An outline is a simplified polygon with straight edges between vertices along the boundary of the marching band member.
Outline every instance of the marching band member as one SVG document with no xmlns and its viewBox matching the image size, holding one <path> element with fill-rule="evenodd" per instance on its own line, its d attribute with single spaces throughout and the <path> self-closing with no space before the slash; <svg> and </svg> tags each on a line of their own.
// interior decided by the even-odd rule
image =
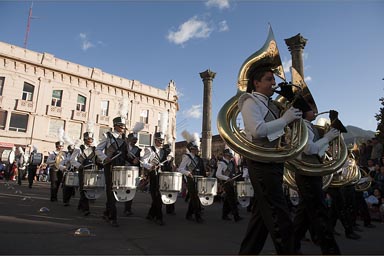
<svg viewBox="0 0 384 256">
<path fill-rule="evenodd" d="M 106 186 L 106 197 L 107 195 L 106 209 L 103 214 L 103 219 L 110 222 L 113 227 L 118 227 L 117 218 L 116 204 L 116 200 L 113 193 L 112 186 L 112 174 L 113 166 L 124 166 L 126 158 L 126 149 L 127 147 L 125 139 L 125 119 L 122 117 L 117 117 L 113 119 L 113 124 L 114 126 L 113 131 L 106 133 L 104 137 L 97 146 L 95 151 L 97 156 L 102 162 L 104 166 L 104 171 Z"/>
<path fill-rule="evenodd" d="M 162 210 L 162 205 L 161 194 L 159 190 L 159 178 L 160 164 L 164 158 L 165 154 L 163 146 L 164 138 L 164 134 L 161 132 L 156 132 L 154 135 L 154 145 L 150 147 L 146 147 L 144 151 L 142 166 L 149 171 L 149 188 L 151 195 L 152 202 L 147 217 L 148 220 L 152 220 L 159 225 L 164 225 Z"/>
<path fill-rule="evenodd" d="M 127 165 L 130 166 L 136 166 L 140 169 L 140 156 L 142 149 L 137 146 L 136 145 L 136 144 L 138 140 L 136 128 L 133 133 L 128 134 L 127 139 Z M 132 205 L 133 199 L 125 202 L 124 213 L 127 217 L 128 216 L 132 215 Z"/>
<path fill-rule="evenodd" d="M 34 145 L 33 148 L 33 149 L 30 155 L 29 159 L 29 163 L 27 169 L 28 167 L 28 178 L 29 188 L 32 188 L 33 183 L 34 179 L 36 176 L 37 169 L 38 165 L 33 163 L 32 160 L 33 162 L 34 157 L 37 153 L 37 149 Z"/>
<path fill-rule="evenodd" d="M 85 132 L 83 135 L 83 139 L 84 143 L 80 147 L 75 149 L 72 155 L 70 160 L 72 165 L 79 173 L 79 183 L 80 197 L 78 205 L 78 210 L 82 211 L 85 217 L 90 214 L 89 201 L 85 194 L 84 189 L 84 169 L 88 167 L 90 169 L 97 164 L 97 159 L 95 149 L 97 148 L 93 146 L 94 136 L 94 132 Z"/>
<path fill-rule="evenodd" d="M 339 248 L 333 234 L 333 229 L 330 224 L 327 207 L 325 201 L 325 195 L 323 189 L 323 180 L 322 176 L 313 176 L 305 175 L 295 172 L 295 180 L 297 185 L 300 198 L 293 224 L 294 226 L 294 248 L 296 254 L 301 254 L 301 241 L 305 236 L 307 230 L 310 230 L 312 238 L 320 247 L 323 254 L 340 254 Z M 321 139 L 317 130 L 312 123 L 316 116 L 314 112 L 306 102 L 304 98 L 301 98 L 296 101 L 303 113 L 303 118 L 308 130 L 308 142 L 299 158 L 304 159 L 308 162 L 320 164 L 320 160 L 324 155 L 330 141 L 332 141 L 341 133 L 332 127 Z"/>
<path fill-rule="evenodd" d="M 190 199 L 188 209 L 186 215 L 186 220 L 193 220 L 193 215 L 194 213 L 196 222 L 200 223 L 205 222 L 201 216 L 202 206 L 198 194 L 195 181 L 193 176 L 201 176 L 206 177 L 206 174 L 203 162 L 198 154 L 200 141 L 196 132 L 194 135 L 194 137 L 186 131 L 182 131 L 182 136 L 186 139 L 187 143 L 187 152 L 182 156 L 182 160 L 179 166 L 178 171 L 182 173 L 187 179 L 187 186 L 188 194 Z"/>
<path fill-rule="evenodd" d="M 263 247 L 269 232 L 271 235 L 277 254 L 293 254 L 292 222 L 287 202 L 282 189 L 284 166 L 284 162 L 272 162 L 266 163 L 257 161 L 250 159 L 246 159 L 251 182 L 255 192 L 255 204 L 245 237 L 242 242 L 239 254 L 259 254 Z M 274 94 L 275 79 L 273 71 L 270 67 L 266 66 L 251 66 L 247 76 L 248 81 L 247 88 L 247 93 L 242 94 L 239 99 L 238 104 L 244 122 L 246 137 L 258 145 L 266 147 L 274 147 L 279 138 L 284 136 L 284 130 L 285 126 L 296 120 L 301 118 L 302 112 L 298 109 L 292 107 L 286 110 L 280 118 L 281 110 L 277 108 L 274 102 L 268 99 Z"/>
<path fill-rule="evenodd" d="M 25 174 L 26 164 L 27 163 L 25 157 L 24 152 L 22 148 L 23 147 L 18 147 L 16 151 L 15 157 L 15 161 L 16 161 L 18 173 L 17 178 L 18 185 L 20 185 L 22 184 L 22 180 Z"/>
<path fill-rule="evenodd" d="M 68 150 L 65 154 L 64 160 L 60 162 L 60 166 L 62 166 L 62 169 L 66 171 L 68 174 L 68 172 L 72 172 L 74 171 L 71 167 L 71 161 L 70 163 L 71 156 L 75 148 L 75 146 L 74 145 L 69 145 L 67 148 Z M 69 202 L 73 194 L 74 195 L 75 193 L 75 187 L 73 186 L 68 186 L 65 184 L 65 180 L 61 183 L 63 183 L 63 200 L 64 206 L 69 206 Z"/>
<path fill-rule="evenodd" d="M 46 163 L 50 170 L 50 176 L 51 188 L 50 201 L 55 202 L 53 201 L 57 201 L 57 196 L 58 190 L 63 179 L 63 171 L 65 171 L 65 166 L 63 166 L 57 165 L 57 162 L 61 162 L 65 157 L 65 155 L 63 151 L 64 143 L 63 141 L 57 141 L 55 144 L 56 149 L 49 155 L 46 161 Z"/>
<path fill-rule="evenodd" d="M 164 172 L 171 172 L 175 171 L 174 158 L 173 154 L 171 150 L 171 145 L 169 142 L 168 144 L 164 144 L 163 148 L 164 150 L 164 156 L 162 162 L 161 170 Z M 165 205 L 166 209 L 166 213 L 170 215 L 175 215 L 175 203 L 171 204 L 167 204 Z M 164 162 L 167 158 L 169 160 L 165 162 Z"/>
<path fill-rule="evenodd" d="M 225 193 L 222 211 L 222 220 L 231 220 L 231 218 L 227 215 L 231 212 L 234 217 L 235 223 L 243 219 L 243 218 L 239 216 L 239 211 L 237 206 L 237 202 L 236 193 L 234 185 L 234 177 L 236 176 L 235 163 L 233 159 L 233 151 L 229 149 L 225 149 L 223 152 L 223 160 L 218 161 L 218 165 L 217 169 L 216 176 L 221 182 L 224 189 Z"/>
</svg>

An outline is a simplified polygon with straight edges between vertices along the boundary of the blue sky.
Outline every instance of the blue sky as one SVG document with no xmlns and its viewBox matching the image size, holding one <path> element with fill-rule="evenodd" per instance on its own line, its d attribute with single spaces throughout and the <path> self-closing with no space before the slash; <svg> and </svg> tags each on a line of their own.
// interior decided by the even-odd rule
<svg viewBox="0 0 384 256">
<path fill-rule="evenodd" d="M 374 117 L 381 107 L 379 98 L 384 96 L 384 29 L 384 1 L 276 1 L 232 1 L 228 0 L 173 1 L 34 1 L 30 31 L 26 47 L 34 51 L 51 53 L 57 57 L 86 66 L 100 68 L 106 72 L 138 81 L 164 90 L 171 79 L 175 81 L 179 95 L 180 110 L 177 115 L 177 141 L 183 140 L 181 133 L 185 129 L 192 133 L 202 133 L 203 83 L 198 73 L 209 69 L 217 74 L 213 81 L 212 124 L 212 134 L 217 134 L 216 121 L 217 113 L 226 101 L 236 94 L 237 75 L 243 61 L 261 47 L 267 38 L 268 24 L 272 25 L 284 68 L 289 71 L 291 57 L 284 40 L 299 33 L 308 40 L 304 52 L 304 71 L 305 79 L 320 112 L 335 109 L 344 125 L 352 125 L 367 130 L 376 131 L 377 122 Z M 29 10 L 32 1 L 0 1 L 0 41 L 23 47 Z M 285 75 L 290 82 L 289 72 Z"/>
</svg>

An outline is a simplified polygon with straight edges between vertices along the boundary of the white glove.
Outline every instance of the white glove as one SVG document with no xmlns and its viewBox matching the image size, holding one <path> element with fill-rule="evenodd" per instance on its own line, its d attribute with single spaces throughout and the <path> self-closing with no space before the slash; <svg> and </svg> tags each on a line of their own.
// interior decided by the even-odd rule
<svg viewBox="0 0 384 256">
<path fill-rule="evenodd" d="M 302 111 L 296 108 L 292 107 L 290 107 L 283 115 L 281 118 L 288 124 L 297 119 L 301 118 L 302 116 Z"/>
<path fill-rule="evenodd" d="M 330 131 L 327 132 L 323 137 L 328 139 L 329 143 L 331 141 L 340 135 L 340 133 L 337 129 L 333 128 L 331 128 Z"/>
</svg>

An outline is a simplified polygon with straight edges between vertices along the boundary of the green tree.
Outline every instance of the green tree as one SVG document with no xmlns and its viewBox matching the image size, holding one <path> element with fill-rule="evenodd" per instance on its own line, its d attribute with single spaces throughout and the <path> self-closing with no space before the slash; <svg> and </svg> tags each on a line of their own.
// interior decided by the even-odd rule
<svg viewBox="0 0 384 256">
<path fill-rule="evenodd" d="M 378 138 L 379 142 L 384 143 L 384 97 L 383 97 L 378 100 L 380 101 L 382 106 L 380 107 L 380 111 L 379 113 L 375 115 L 375 117 L 378 122 L 376 134 L 377 138 Z"/>
</svg>

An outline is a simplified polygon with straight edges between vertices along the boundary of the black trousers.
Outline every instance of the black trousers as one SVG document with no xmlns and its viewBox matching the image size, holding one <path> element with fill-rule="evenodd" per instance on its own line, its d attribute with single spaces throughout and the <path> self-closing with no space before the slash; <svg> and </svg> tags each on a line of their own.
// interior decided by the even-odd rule
<svg viewBox="0 0 384 256">
<path fill-rule="evenodd" d="M 364 223 L 364 225 L 368 225 L 371 224 L 371 219 L 369 211 L 368 206 L 364 198 L 363 191 L 355 191 L 355 198 L 357 213 L 353 222 L 355 225 L 357 216 L 358 214 L 362 219 Z"/>
<path fill-rule="evenodd" d="M 255 199 L 252 211 L 252 215 L 247 228 L 246 234 L 241 244 L 239 254 L 259 254 L 263 249 L 268 233 L 271 235 L 277 254 L 293 254 L 293 236 L 292 234 L 293 226 L 287 202 L 284 195 L 282 186 L 283 184 L 283 177 L 284 163 L 262 163 L 247 159 L 248 168 L 251 182 L 255 192 Z"/>
<path fill-rule="evenodd" d="M 85 196 L 84 185 L 84 169 L 79 169 L 79 188 L 80 196 L 78 204 L 78 210 L 87 211 L 89 211 L 89 201 L 87 197 Z"/>
<path fill-rule="evenodd" d="M 149 181 L 150 183 L 149 188 L 151 196 L 152 202 L 151 206 L 148 213 L 148 217 L 162 221 L 163 219 L 162 209 L 162 205 L 161 194 L 159 188 L 159 176 L 156 171 L 150 171 L 149 174 Z"/>
<path fill-rule="evenodd" d="M 340 254 L 340 251 L 333 234 L 333 228 L 328 217 L 328 211 L 325 202 L 325 196 L 322 187 L 322 176 L 306 176 L 295 173 L 295 178 L 300 198 L 299 204 L 297 208 L 294 220 L 294 247 L 296 253 L 300 252 L 302 237 L 303 239 L 308 229 L 312 231 L 312 237 L 316 238 L 317 242 L 321 248 L 322 254 Z"/>
<path fill-rule="evenodd" d="M 106 187 L 106 194 L 107 200 L 106 205 L 106 209 L 104 212 L 104 216 L 106 216 L 111 220 L 117 220 L 117 219 L 116 199 L 113 193 L 112 186 L 113 186 L 112 181 L 112 168 L 111 164 L 109 164 L 104 166 L 104 171 Z"/>
<path fill-rule="evenodd" d="M 200 200 L 198 196 L 198 192 L 196 188 L 196 184 L 193 178 L 187 176 L 187 187 L 189 198 L 189 203 L 186 215 L 188 217 L 192 216 L 194 214 L 196 219 L 200 219 L 201 217 L 201 209 L 202 209 Z"/>
<path fill-rule="evenodd" d="M 28 177 L 29 187 L 32 187 L 34 179 L 36 175 L 37 170 L 37 166 L 35 165 L 30 164 L 28 167 Z"/>
<path fill-rule="evenodd" d="M 353 230 L 353 226 L 351 217 L 347 212 L 345 203 L 342 192 L 341 193 L 341 188 L 337 187 L 328 187 L 327 192 L 331 197 L 332 200 L 331 207 L 329 210 L 329 216 L 331 224 L 333 228 L 336 226 L 337 219 L 339 219 L 343 226 L 345 231 L 345 235 L 350 234 L 354 232 Z"/>
<path fill-rule="evenodd" d="M 51 193 L 51 201 L 57 201 L 57 196 L 60 185 L 63 181 L 63 172 L 60 170 L 50 170 L 50 177 L 51 185 L 50 189 Z"/>
<path fill-rule="evenodd" d="M 222 217 L 226 217 L 230 212 L 235 218 L 235 219 L 239 217 L 239 211 L 237 205 L 237 200 L 234 186 L 233 182 L 229 182 L 225 183 L 223 181 L 223 186 L 225 193 L 225 194 L 222 211 Z"/>
</svg>

